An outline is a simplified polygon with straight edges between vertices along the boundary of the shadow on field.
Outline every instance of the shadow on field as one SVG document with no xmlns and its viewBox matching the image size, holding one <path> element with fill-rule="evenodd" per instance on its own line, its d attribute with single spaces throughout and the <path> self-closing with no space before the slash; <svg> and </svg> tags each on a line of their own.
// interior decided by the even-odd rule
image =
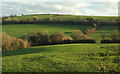
<svg viewBox="0 0 120 74">
<path fill-rule="evenodd" d="M 41 48 L 43 47 L 39 48 L 28 48 L 16 50 L 6 51 L 8 52 L 2 52 L 2 57 L 9 56 L 21 55 L 28 54 L 37 53 L 46 52 L 50 52 L 51 50 L 52 49 Z"/>
</svg>

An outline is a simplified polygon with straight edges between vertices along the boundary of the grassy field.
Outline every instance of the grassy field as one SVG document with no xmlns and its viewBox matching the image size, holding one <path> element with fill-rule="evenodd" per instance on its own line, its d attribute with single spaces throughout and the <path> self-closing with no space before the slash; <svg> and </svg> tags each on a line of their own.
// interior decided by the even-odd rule
<svg viewBox="0 0 120 74">
<path fill-rule="evenodd" d="M 14 24 L 12 25 L 3 25 L 2 27 L 2 31 L 6 32 L 11 36 L 19 37 L 20 36 L 25 33 L 30 33 L 39 32 L 43 32 L 48 31 L 49 33 L 60 32 L 64 32 L 66 34 L 70 34 L 72 31 L 77 30 L 82 30 L 83 32 L 86 31 L 87 28 L 92 27 L 94 26 L 88 25 L 79 25 L 75 24 L 77 25 L 62 24 L 36 24 L 38 25 L 34 24 L 16 24 L 18 25 Z"/>
<path fill-rule="evenodd" d="M 15 50 L 1 53 L 3 54 L 2 63 L 3 72 L 96 72 L 100 69 L 105 68 L 102 70 L 109 71 L 107 70 L 114 71 L 118 71 L 120 68 L 118 65 L 118 63 L 116 61 L 117 58 L 116 55 L 118 52 L 118 44 L 65 44 L 61 45 L 56 45 L 42 46 L 34 47 L 23 49 Z"/>
<path fill-rule="evenodd" d="M 6 25 L 3 25 L 2 27 L 2 31 L 6 32 L 11 36 L 19 37 L 20 36 L 25 33 L 30 33 L 39 32 L 43 32 L 48 31 L 50 33 L 59 32 L 63 32 L 67 35 L 70 35 L 72 31 L 77 30 L 83 30 L 81 31 L 85 32 L 87 28 L 92 27 L 94 26 L 90 25 L 79 25 L 75 24 L 77 25 L 62 24 L 36 24 L 38 25 L 34 24 L 15 24 L 11 25 L 10 24 Z M 110 35 L 111 32 L 118 29 L 118 26 L 116 25 L 108 25 L 110 26 L 106 25 L 102 25 L 96 32 L 90 35 L 91 38 L 97 40 L 99 43 L 102 38 L 101 35 L 102 34 Z M 107 36 L 109 37 L 105 37 L 108 39 L 110 39 L 110 36 Z"/>
</svg>

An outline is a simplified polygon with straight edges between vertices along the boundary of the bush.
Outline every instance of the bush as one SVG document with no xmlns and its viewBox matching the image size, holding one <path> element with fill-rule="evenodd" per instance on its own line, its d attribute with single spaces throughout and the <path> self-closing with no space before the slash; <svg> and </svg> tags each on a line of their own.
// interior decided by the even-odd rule
<svg viewBox="0 0 120 74">
<path fill-rule="evenodd" d="M 64 40 L 73 40 L 72 37 L 68 36 L 65 36 L 61 39 Z"/>
<path fill-rule="evenodd" d="M 114 30 L 111 34 L 111 39 L 114 40 L 120 40 L 120 32 L 118 30 Z"/>
<path fill-rule="evenodd" d="M 35 21 L 38 21 L 39 19 L 39 17 L 35 16 L 33 16 L 33 20 Z"/>
<path fill-rule="evenodd" d="M 88 35 L 83 34 L 83 32 L 79 30 L 74 31 L 72 33 L 72 37 L 76 40 L 89 40 L 91 38 L 87 36 Z"/>
<path fill-rule="evenodd" d="M 50 40 L 48 34 L 49 33 L 44 32 L 46 33 L 39 32 L 37 33 L 32 34 L 34 33 L 31 34 L 25 34 L 20 37 L 21 38 L 25 40 L 26 40 L 31 43 L 32 46 L 40 45 L 44 44 L 48 44 Z"/>
<path fill-rule="evenodd" d="M 58 42 L 62 41 L 63 37 L 64 37 L 64 33 L 60 32 L 61 33 L 53 33 L 50 37 L 51 42 Z"/>
<path fill-rule="evenodd" d="M 7 34 L 4 32 L 2 32 L 2 51 L 6 51 L 11 50 L 24 48 L 29 47 L 29 43 L 28 42 L 21 39 L 17 39 L 16 37 L 12 37 Z"/>
</svg>

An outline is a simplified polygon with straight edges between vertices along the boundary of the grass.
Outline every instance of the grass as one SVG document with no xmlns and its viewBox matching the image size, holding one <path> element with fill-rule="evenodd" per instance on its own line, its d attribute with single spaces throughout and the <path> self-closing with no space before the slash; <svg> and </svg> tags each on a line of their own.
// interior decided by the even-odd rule
<svg viewBox="0 0 120 74">
<path fill-rule="evenodd" d="M 14 50 L 1 53 L 3 54 L 2 63 L 2 68 L 3 72 L 96 72 L 103 67 L 105 67 L 104 70 L 105 71 L 109 71 L 107 70 L 114 71 L 119 71 L 118 67 L 119 69 L 118 63 L 114 62 L 114 61 L 116 57 L 117 52 L 118 54 L 118 44 L 64 44 L 60 45 L 53 45 L 43 46 L 33 47 L 24 49 Z"/>
<path fill-rule="evenodd" d="M 86 31 L 87 28 L 90 27 L 94 27 L 90 25 L 79 25 L 75 24 L 77 25 L 62 24 L 36 24 L 38 25 L 34 24 L 14 24 L 12 25 L 3 25 L 2 27 L 2 31 L 6 32 L 11 36 L 19 37 L 20 36 L 25 33 L 30 33 L 39 32 L 43 32 L 48 31 L 49 33 L 56 32 L 64 32 L 65 34 L 69 34 L 73 31 L 75 30 L 79 30 Z"/>
</svg>

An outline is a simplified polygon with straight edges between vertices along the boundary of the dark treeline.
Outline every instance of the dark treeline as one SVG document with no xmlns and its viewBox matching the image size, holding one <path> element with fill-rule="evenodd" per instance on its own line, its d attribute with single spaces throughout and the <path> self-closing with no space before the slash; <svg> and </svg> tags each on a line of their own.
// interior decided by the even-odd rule
<svg viewBox="0 0 120 74">
<path fill-rule="evenodd" d="M 3 26 L 5 24 L 51 24 L 49 23 L 58 24 L 77 24 L 88 25 L 86 24 L 93 25 L 93 24 L 100 25 L 113 25 L 118 24 L 118 21 L 120 24 L 120 20 L 119 22 L 118 18 L 112 19 L 108 21 L 104 21 L 98 20 L 94 17 L 89 17 L 89 16 L 85 18 L 87 19 L 82 20 L 82 17 L 80 16 L 76 16 L 76 18 L 72 20 L 63 20 L 63 18 L 59 18 L 59 15 L 50 15 L 49 18 L 47 18 L 43 20 L 42 21 L 39 17 L 35 16 L 34 17 L 30 16 L 33 18 L 27 18 L 23 20 L 18 19 L 16 15 L 10 15 L 12 16 L 4 17 L 2 18 L 2 22 Z"/>
<path fill-rule="evenodd" d="M 5 22 L 7 21 L 2 21 L 3 26 L 5 24 L 51 24 L 49 23 L 54 24 L 78 24 L 79 25 L 80 24 L 85 25 L 89 25 L 87 24 L 92 25 L 96 23 L 98 26 L 98 24 L 103 25 L 118 25 L 120 22 L 119 23 L 117 22 L 111 23 L 113 22 L 96 22 L 82 21 L 77 21 L 79 22 L 73 21 L 53 21 L 55 22 L 49 21 L 30 21 L 23 20 L 19 21 L 11 21 Z"/>
</svg>

